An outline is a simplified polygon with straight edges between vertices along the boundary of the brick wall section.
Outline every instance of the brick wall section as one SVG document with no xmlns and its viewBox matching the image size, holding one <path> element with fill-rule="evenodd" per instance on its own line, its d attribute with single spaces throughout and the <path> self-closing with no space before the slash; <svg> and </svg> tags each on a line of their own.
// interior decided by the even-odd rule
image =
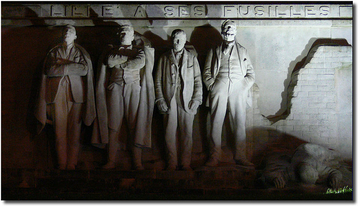
<svg viewBox="0 0 360 207">
<path fill-rule="evenodd" d="M 267 118 L 262 115 L 257 103 L 260 88 L 255 84 L 252 89 L 253 95 L 253 107 L 248 109 L 247 114 L 247 156 L 251 159 L 256 159 L 257 154 L 262 153 L 267 150 L 267 146 L 274 142 L 285 134 L 298 138 L 297 140 L 315 143 L 339 151 L 347 161 L 352 159 L 352 46 L 321 46 L 312 49 L 309 53 L 307 64 L 293 73 L 291 82 L 288 87 L 288 94 L 293 97 L 288 101 L 289 115 L 285 118 L 278 121 L 272 124 Z M 295 143 L 288 143 L 289 148 Z M 290 138 L 287 142 L 294 142 Z"/>
<path fill-rule="evenodd" d="M 338 95 L 339 89 L 336 73 L 340 70 L 346 69 L 351 71 L 352 65 L 352 46 L 319 46 L 309 63 L 298 71 L 297 80 L 297 84 L 294 80 L 294 89 L 293 98 L 291 99 L 290 114 L 285 120 L 281 120 L 270 126 L 277 130 L 283 132 L 293 135 L 305 141 L 323 145 L 324 146 L 341 151 L 348 155 L 351 150 L 351 142 L 352 137 L 339 137 L 339 127 L 338 114 L 341 112 L 338 106 L 339 99 Z M 350 139 L 350 146 L 344 146 L 340 143 Z M 344 80 L 352 82 L 352 72 L 351 75 Z"/>
</svg>

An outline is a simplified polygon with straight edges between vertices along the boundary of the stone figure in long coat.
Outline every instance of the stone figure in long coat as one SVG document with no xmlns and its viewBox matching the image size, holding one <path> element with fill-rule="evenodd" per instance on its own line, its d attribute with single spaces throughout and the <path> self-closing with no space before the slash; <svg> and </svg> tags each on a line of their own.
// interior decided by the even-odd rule
<svg viewBox="0 0 360 207">
<path fill-rule="evenodd" d="M 151 147 L 151 125 L 155 98 L 154 85 L 152 76 L 152 72 L 154 64 L 154 49 L 147 46 L 141 46 L 134 44 L 134 31 L 132 26 L 126 25 L 120 26 L 120 39 L 121 45 L 116 46 L 110 45 L 107 49 L 104 56 L 100 61 L 98 76 L 96 87 L 96 98 L 98 119 L 93 134 L 92 143 L 100 143 L 107 144 L 108 148 L 108 159 L 107 164 L 102 167 L 105 169 L 111 169 L 116 167 L 116 157 L 119 144 L 130 146 L 132 153 L 133 168 L 136 170 L 143 170 L 142 159 L 142 148 Z M 130 137 L 131 143 L 129 144 L 120 132 L 121 127 L 124 122 L 126 120 Z"/>
<path fill-rule="evenodd" d="M 40 91 L 35 110 L 35 115 L 40 124 L 38 130 L 39 134 L 47 123 L 54 125 L 56 140 L 56 147 L 58 162 L 58 168 L 63 170 L 65 169 L 74 170 L 77 164 L 80 143 L 81 125 L 83 121 L 87 126 L 91 125 L 96 116 L 94 95 L 93 82 L 93 74 L 92 63 L 90 59 L 90 55 L 80 46 L 73 41 L 77 38 L 75 27 L 68 25 L 64 31 L 64 42 L 51 49 L 45 60 L 42 74 Z"/>
<path fill-rule="evenodd" d="M 203 80 L 208 91 L 207 104 L 210 108 L 211 120 L 211 129 L 210 133 L 211 147 L 211 152 L 209 160 L 204 164 L 207 166 L 217 166 L 220 159 L 221 149 L 221 139 L 222 129 L 226 113 L 229 113 L 230 124 L 235 138 L 236 149 L 234 158 L 237 164 L 249 166 L 247 165 L 254 165 L 246 159 L 245 152 L 246 130 L 245 132 L 246 110 L 247 104 L 251 106 L 251 99 L 249 91 L 255 80 L 255 73 L 250 58 L 246 49 L 235 40 L 236 30 L 236 23 L 231 20 L 227 20 L 222 23 L 221 30 L 223 40 L 222 44 L 209 52 L 207 56 L 203 73 Z"/>
<path fill-rule="evenodd" d="M 157 68 L 155 79 L 156 102 L 160 112 L 164 114 L 165 140 L 167 148 L 168 160 L 167 170 L 175 170 L 178 164 L 176 138 L 176 134 L 179 129 L 180 158 L 181 162 L 180 169 L 189 171 L 192 170 L 190 166 L 191 162 L 192 142 L 192 138 L 194 115 L 196 114 L 198 106 L 202 103 L 202 85 L 200 67 L 196 56 L 184 48 L 186 41 L 186 34 L 183 30 L 177 29 L 172 32 L 171 38 L 173 45 L 172 49 L 161 56 Z"/>
</svg>

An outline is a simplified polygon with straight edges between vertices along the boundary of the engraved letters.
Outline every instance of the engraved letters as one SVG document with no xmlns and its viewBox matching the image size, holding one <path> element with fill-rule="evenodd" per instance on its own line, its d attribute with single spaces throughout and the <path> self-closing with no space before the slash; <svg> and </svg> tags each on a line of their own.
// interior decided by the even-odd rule
<svg viewBox="0 0 360 207">
<path fill-rule="evenodd" d="M 330 4 L 326 5 L 320 4 L 235 4 L 221 5 L 205 4 L 201 5 L 167 4 L 154 5 L 124 4 L 105 5 L 101 4 L 82 5 L 62 4 L 51 4 L 47 5 L 42 5 L 35 11 L 38 17 L 72 17 L 91 18 L 90 10 L 94 11 L 99 17 L 112 18 L 203 18 L 238 18 L 242 19 L 253 18 L 263 18 L 268 19 L 287 18 L 291 19 L 295 18 L 352 18 L 352 6 L 347 4 Z M 25 12 L 26 5 L 22 7 L 12 5 L 2 6 L 3 18 L 22 17 L 30 17 L 31 12 Z"/>
</svg>

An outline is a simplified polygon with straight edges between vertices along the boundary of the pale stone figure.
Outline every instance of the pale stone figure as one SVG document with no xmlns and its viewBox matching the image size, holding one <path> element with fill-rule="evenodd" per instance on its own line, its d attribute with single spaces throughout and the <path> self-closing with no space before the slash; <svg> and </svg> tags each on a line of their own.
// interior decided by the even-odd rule
<svg viewBox="0 0 360 207">
<path fill-rule="evenodd" d="M 280 153 L 268 157 L 266 161 L 266 167 L 263 174 L 266 181 L 273 184 L 277 188 L 283 188 L 291 181 L 299 181 L 305 184 L 314 184 L 325 183 L 331 187 L 334 188 L 344 187 L 344 185 L 351 185 L 351 172 L 347 169 L 348 167 L 343 161 L 339 153 L 333 150 L 328 149 L 322 146 L 310 143 L 306 143 L 299 146 L 291 157 Z"/>
<path fill-rule="evenodd" d="M 245 152 L 246 131 L 245 130 L 246 110 L 247 104 L 251 105 L 251 99 L 249 91 L 255 80 L 255 73 L 246 49 L 235 40 L 235 36 L 237 31 L 235 21 L 227 20 L 221 25 L 221 32 L 223 39 L 222 44 L 208 53 L 203 74 L 203 80 L 209 93 L 207 103 L 210 108 L 211 120 L 211 129 L 210 133 L 211 147 L 210 157 L 205 166 L 217 166 L 220 158 L 221 148 L 221 142 L 222 128 L 227 110 L 229 113 L 229 117 L 233 133 L 235 138 L 236 150 L 234 158 L 237 164 L 248 166 L 254 165 L 246 159 Z"/>
<path fill-rule="evenodd" d="M 180 167 L 182 170 L 191 171 L 190 163 L 191 162 L 193 122 L 198 107 L 202 102 L 202 87 L 200 67 L 196 56 L 184 48 L 186 41 L 186 34 L 183 30 L 177 29 L 172 32 L 171 37 L 173 45 L 172 49 L 161 56 L 158 65 L 155 80 L 156 102 L 160 112 L 164 114 L 165 138 L 167 148 L 168 162 L 167 170 L 175 170 L 178 164 L 176 137 L 178 129 L 180 136 L 179 140 L 180 150 Z"/>
<path fill-rule="evenodd" d="M 121 127 L 125 119 L 130 136 L 130 147 L 132 154 L 133 168 L 136 170 L 144 170 L 142 163 L 142 147 L 151 147 L 151 124 L 155 99 L 154 85 L 152 77 L 152 72 L 154 64 L 154 52 L 153 48 L 133 44 L 134 38 L 134 30 L 132 26 L 126 25 L 120 26 L 120 39 L 121 45 L 117 46 L 110 45 L 100 63 L 99 73 L 96 88 L 96 94 L 98 121 L 94 131 L 99 130 L 100 133 L 94 133 L 92 140 L 93 143 L 104 143 L 108 144 L 108 159 L 107 164 L 102 167 L 105 169 L 111 169 L 116 167 L 116 157 L 120 142 L 119 137 L 123 136 L 120 132 Z"/>
<path fill-rule="evenodd" d="M 80 46 L 73 42 L 77 37 L 75 27 L 68 25 L 64 30 L 64 42 L 53 48 L 48 54 L 45 61 L 42 77 L 40 92 L 35 112 L 36 117 L 41 123 L 40 132 L 47 122 L 54 126 L 56 139 L 56 147 L 59 169 L 65 169 L 72 170 L 76 168 L 80 144 L 80 137 L 82 120 L 87 126 L 91 125 L 96 116 L 94 95 L 93 82 L 93 73 L 92 64 L 89 54 Z"/>
</svg>

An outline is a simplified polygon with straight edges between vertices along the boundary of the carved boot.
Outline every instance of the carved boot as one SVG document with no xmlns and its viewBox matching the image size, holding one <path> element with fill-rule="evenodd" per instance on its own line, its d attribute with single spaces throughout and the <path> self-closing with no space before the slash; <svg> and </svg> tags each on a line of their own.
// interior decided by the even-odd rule
<svg viewBox="0 0 360 207">
<path fill-rule="evenodd" d="M 211 156 L 209 160 L 205 163 L 205 166 L 212 167 L 216 167 L 218 165 L 219 161 L 218 159 L 212 156 Z"/>
<path fill-rule="evenodd" d="M 107 148 L 108 146 L 108 160 L 107 164 L 106 164 L 101 168 L 104 169 L 114 169 L 116 166 L 116 159 L 117 153 L 119 146 L 119 145 L 116 138 L 117 138 L 118 132 L 113 130 L 110 130 L 109 133 L 109 142 Z"/>
<path fill-rule="evenodd" d="M 254 166 L 254 164 L 249 161 L 244 154 L 245 153 L 240 152 L 236 152 L 235 161 L 237 165 L 248 166 Z"/>
<path fill-rule="evenodd" d="M 134 145 L 133 150 L 133 157 L 132 155 L 133 161 L 133 166 L 134 170 L 144 170 L 144 168 L 142 164 L 142 149 L 138 147 L 135 147 Z"/>
<path fill-rule="evenodd" d="M 111 161 L 108 161 L 107 164 L 106 163 L 103 167 L 102 165 L 102 169 L 114 169 L 116 167 L 115 162 Z"/>
<path fill-rule="evenodd" d="M 216 167 L 218 164 L 220 159 L 221 147 L 214 147 L 211 151 L 211 155 L 209 159 L 205 164 L 205 166 L 212 167 Z"/>
</svg>

